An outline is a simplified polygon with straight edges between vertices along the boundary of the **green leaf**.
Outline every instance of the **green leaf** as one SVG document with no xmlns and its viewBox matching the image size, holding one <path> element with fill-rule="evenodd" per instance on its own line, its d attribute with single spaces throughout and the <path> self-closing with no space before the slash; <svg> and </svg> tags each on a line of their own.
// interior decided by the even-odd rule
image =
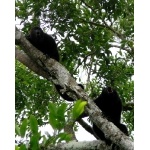
<svg viewBox="0 0 150 150">
<path fill-rule="evenodd" d="M 73 118 L 75 119 L 79 117 L 84 111 L 84 106 L 88 103 L 85 101 L 80 100 L 76 101 L 76 102 L 73 108 Z"/>
<path fill-rule="evenodd" d="M 55 114 L 57 114 L 57 108 L 55 103 L 51 103 L 51 101 L 48 106 L 49 106 L 49 109 L 50 113 Z"/>
<path fill-rule="evenodd" d="M 30 117 L 30 124 L 31 130 L 33 134 L 37 134 L 38 132 L 38 123 L 36 119 L 32 114 Z"/>
<path fill-rule="evenodd" d="M 19 150 L 27 150 L 26 146 L 23 144 L 21 145 Z"/>
<path fill-rule="evenodd" d="M 65 112 L 66 108 L 67 108 L 67 104 L 63 103 L 59 106 L 58 106 L 54 103 L 49 103 L 49 112 L 50 110 L 49 117 L 49 122 L 53 128 L 54 129 L 56 129 L 61 130 L 63 127 L 65 123 L 65 114 L 64 116 Z"/>
<path fill-rule="evenodd" d="M 72 140 L 72 134 L 67 134 L 65 137 L 66 142 L 68 142 Z"/>
<path fill-rule="evenodd" d="M 72 135 L 70 134 L 65 133 L 62 133 L 58 134 L 58 139 L 59 137 L 58 143 L 64 140 L 64 141 L 69 142 L 71 139 Z"/>
<path fill-rule="evenodd" d="M 59 107 L 57 112 L 59 113 L 60 112 L 64 114 L 66 110 L 67 106 L 67 104 L 66 103 L 62 103 Z"/>
<path fill-rule="evenodd" d="M 28 124 L 27 119 L 24 119 L 21 126 L 20 127 L 20 134 L 22 138 L 25 136 L 26 129 L 27 127 L 27 122 Z"/>
<path fill-rule="evenodd" d="M 50 125 L 54 128 L 52 129 L 58 129 L 59 125 L 58 126 L 59 123 L 56 117 L 57 116 L 54 116 L 51 112 L 49 115 L 49 121 Z"/>
<path fill-rule="evenodd" d="M 20 129 L 16 123 L 15 126 L 15 133 L 19 136 L 21 136 L 20 131 Z"/>
<path fill-rule="evenodd" d="M 65 122 L 65 113 L 67 106 L 67 104 L 66 103 L 62 103 L 61 106 L 58 107 L 57 113 L 57 117 L 59 121 L 64 122 Z"/>
<path fill-rule="evenodd" d="M 15 146 L 15 150 L 20 150 L 20 147 L 16 145 Z"/>
<path fill-rule="evenodd" d="M 39 150 L 39 137 L 37 135 L 33 135 L 30 139 L 30 146 L 32 150 Z"/>
</svg>

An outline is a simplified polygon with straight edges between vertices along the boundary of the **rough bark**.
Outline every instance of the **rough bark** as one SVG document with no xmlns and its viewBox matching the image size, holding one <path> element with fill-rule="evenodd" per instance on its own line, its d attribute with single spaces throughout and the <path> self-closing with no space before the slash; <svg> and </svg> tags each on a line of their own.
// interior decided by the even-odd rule
<svg viewBox="0 0 150 150">
<path fill-rule="evenodd" d="M 52 146 L 47 148 L 47 149 L 44 150 L 111 150 L 111 146 L 105 146 L 107 145 L 103 142 L 98 140 L 93 140 L 95 141 L 91 141 L 77 142 L 73 141 L 68 143 L 63 144 L 65 143 L 56 144 L 58 145 L 53 147 Z"/>
</svg>

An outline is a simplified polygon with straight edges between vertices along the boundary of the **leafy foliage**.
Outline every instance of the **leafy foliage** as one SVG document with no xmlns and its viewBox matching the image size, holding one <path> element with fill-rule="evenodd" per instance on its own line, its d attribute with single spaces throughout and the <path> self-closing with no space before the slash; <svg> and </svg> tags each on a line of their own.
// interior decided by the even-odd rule
<svg viewBox="0 0 150 150">
<path fill-rule="evenodd" d="M 24 1 L 16 0 L 15 5 L 16 15 L 16 19 L 23 26 L 22 30 L 26 35 L 33 26 L 39 26 L 45 30 L 45 32 L 51 33 L 56 40 L 61 58 L 61 62 L 77 80 L 85 85 L 86 89 L 85 89 L 89 96 L 94 99 L 100 94 L 102 87 L 107 85 L 112 86 L 117 90 L 122 100 L 124 105 L 134 102 L 134 84 L 133 80 L 134 70 L 134 6 L 134 0 L 110 0 L 106 1 L 102 0 L 98 1 L 88 0 L 49 0 L 51 1 L 43 0 L 33 1 L 35 0 Z M 51 83 L 41 77 L 38 76 L 20 63 L 21 62 L 16 61 L 16 134 L 23 137 L 27 130 L 36 134 L 40 134 L 37 132 L 37 125 L 40 126 L 47 124 L 51 125 L 53 129 L 59 131 L 53 136 L 49 135 L 48 138 L 43 136 L 43 145 L 51 144 L 59 141 L 70 139 L 70 135 L 61 132 L 64 126 L 69 119 L 71 110 L 72 108 L 70 103 L 66 105 L 64 101 L 59 96 Z M 123 112 L 122 120 L 126 123 L 129 129 L 130 133 L 134 130 L 134 114 L 133 110 Z M 75 118 L 83 111 L 76 110 L 79 108 L 77 102 L 73 108 L 73 113 Z M 35 139 L 33 134 L 32 139 L 30 144 L 38 148 L 37 142 L 39 139 L 40 135 Z M 29 128 L 28 121 L 24 118 L 30 118 L 30 122 L 33 122 L 33 127 Z M 20 145 L 20 149 L 24 149 L 24 145 Z M 85 106 L 81 102 L 79 105 Z M 35 131 L 32 130 L 36 126 Z M 32 119 L 31 115 L 35 116 Z"/>
<path fill-rule="evenodd" d="M 62 130 L 65 124 L 65 113 L 67 106 L 67 104 L 66 103 L 62 103 L 58 108 L 57 105 L 54 103 L 49 103 L 49 113 L 50 111 L 49 116 L 49 122 L 53 128 L 54 129 Z"/>
</svg>

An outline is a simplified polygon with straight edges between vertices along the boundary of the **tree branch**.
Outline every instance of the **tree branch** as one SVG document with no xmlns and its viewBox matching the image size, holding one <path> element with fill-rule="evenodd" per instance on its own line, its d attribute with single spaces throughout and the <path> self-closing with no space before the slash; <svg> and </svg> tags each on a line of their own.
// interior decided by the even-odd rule
<svg viewBox="0 0 150 150">
<path fill-rule="evenodd" d="M 131 50 L 126 47 L 122 47 L 118 45 L 114 45 L 112 44 L 109 46 L 119 48 L 128 52 L 131 53 Z"/>
<path fill-rule="evenodd" d="M 124 36 L 120 33 L 119 33 L 116 31 L 111 27 L 103 20 L 103 22 L 105 25 L 105 27 L 111 31 L 119 37 L 120 39 L 125 40 Z"/>
<path fill-rule="evenodd" d="M 72 140 L 77 141 L 79 140 L 76 139 L 75 132 L 73 130 L 74 122 L 71 123 L 70 121 L 69 123 L 65 125 L 64 130 L 65 133 L 72 134 Z"/>
<path fill-rule="evenodd" d="M 134 109 L 134 103 L 127 103 L 127 104 L 123 106 L 123 111 L 132 110 Z"/>
<path fill-rule="evenodd" d="M 97 139 L 97 137 L 94 133 L 90 125 L 87 124 L 83 119 L 79 119 L 78 122 L 86 131 L 90 133 Z"/>
<path fill-rule="evenodd" d="M 107 150 L 111 150 L 111 146 L 106 146 L 105 142 L 103 142 L 99 140 L 93 140 L 95 141 L 91 141 L 77 142 L 73 141 L 68 143 L 59 143 L 55 146 L 51 147 L 53 146 L 51 146 L 45 149 L 46 150 L 105 150 L 103 149 Z"/>
<path fill-rule="evenodd" d="M 23 52 L 25 51 L 19 50 L 18 50 L 16 46 L 15 49 L 15 58 L 30 69 L 34 72 L 40 76 L 42 76 L 47 79 L 49 78 L 48 74 L 40 67 L 39 66 L 39 65 L 34 62 L 26 53 Z"/>
<path fill-rule="evenodd" d="M 96 15 L 96 11 L 95 11 L 93 7 L 92 9 L 92 6 L 88 4 L 83 0 L 80 1 L 83 3 L 84 3 L 84 5 L 91 9 Z"/>
<path fill-rule="evenodd" d="M 103 28 L 106 28 L 115 34 L 115 35 L 117 35 L 120 39 L 125 40 L 124 36 L 116 31 L 105 22 L 103 20 L 104 24 L 96 23 L 91 21 L 87 21 L 81 18 L 78 19 L 82 20 L 83 22 L 88 23 L 93 25 L 98 26 Z M 105 24 L 105 25 L 104 25 Z"/>
</svg>

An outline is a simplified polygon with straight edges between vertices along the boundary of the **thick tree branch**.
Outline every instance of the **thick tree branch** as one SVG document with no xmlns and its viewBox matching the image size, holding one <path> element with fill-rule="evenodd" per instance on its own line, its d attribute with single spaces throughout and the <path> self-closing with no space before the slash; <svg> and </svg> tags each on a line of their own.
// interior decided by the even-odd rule
<svg viewBox="0 0 150 150">
<path fill-rule="evenodd" d="M 111 150 L 111 146 L 106 146 L 105 142 L 103 142 L 99 140 L 93 140 L 95 141 L 91 141 L 77 142 L 73 141 L 68 143 L 59 143 L 55 146 L 53 147 L 51 146 L 45 149 L 46 150 Z"/>
<path fill-rule="evenodd" d="M 102 116 L 102 112 L 95 104 L 86 94 L 84 91 L 76 82 L 71 76 L 67 70 L 59 63 L 53 59 L 48 58 L 47 59 L 45 55 L 30 44 L 19 30 L 16 27 L 16 43 L 22 46 L 26 54 L 42 68 L 44 69 L 44 71 L 48 73 L 48 80 L 50 80 L 55 84 L 57 84 L 64 88 L 64 91 L 66 91 L 66 89 L 72 93 L 75 97 L 79 99 L 86 100 L 88 103 L 86 107 L 85 106 L 85 110 L 94 124 L 95 124 L 106 134 L 104 135 L 114 143 L 118 145 L 121 149 L 128 150 L 133 150 L 134 148 L 133 143 L 130 138 L 124 135 L 114 124 L 110 122 Z"/>
<path fill-rule="evenodd" d="M 42 76 L 47 79 L 49 78 L 48 73 L 44 71 L 40 66 L 39 68 L 39 65 L 34 62 L 26 53 L 23 52 L 25 51 L 19 50 L 18 50 L 16 46 L 15 48 L 15 58 L 30 69 L 34 72 L 40 76 Z"/>
</svg>

